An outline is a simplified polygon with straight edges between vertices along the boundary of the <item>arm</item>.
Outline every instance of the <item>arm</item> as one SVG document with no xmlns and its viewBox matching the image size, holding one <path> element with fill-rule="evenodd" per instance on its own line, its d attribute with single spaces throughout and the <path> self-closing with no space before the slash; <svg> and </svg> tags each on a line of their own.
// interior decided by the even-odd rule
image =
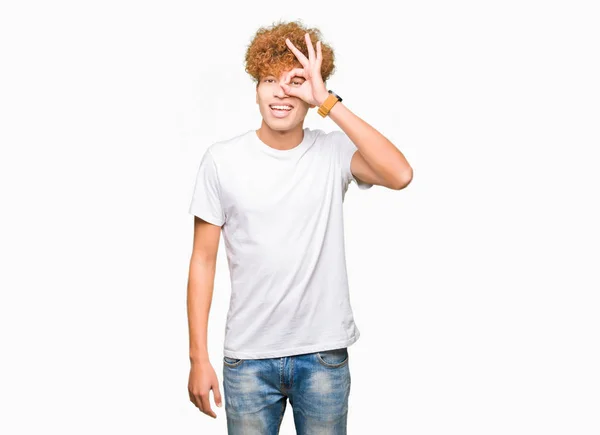
<svg viewBox="0 0 600 435">
<path fill-rule="evenodd" d="M 351 173 L 359 179 L 368 183 L 380 185 L 396 190 L 404 189 L 412 181 L 413 170 L 400 150 L 378 131 L 349 110 L 343 103 L 337 102 L 332 108 L 328 115 L 346 134 L 358 149 L 354 154 L 351 161 Z M 319 105 L 323 103 L 329 94 L 321 96 Z"/>
<path fill-rule="evenodd" d="M 209 313 L 212 301 L 217 254 L 220 237 L 221 227 L 209 223 L 197 217 L 194 217 L 194 231 L 193 248 L 190 263 L 187 296 L 187 304 L 189 333 L 190 359 L 192 363 L 208 360 L 207 333 Z"/>
<path fill-rule="evenodd" d="M 209 400 L 209 391 L 213 389 L 213 397 L 216 404 L 221 407 L 221 396 L 217 377 L 210 363 L 207 346 L 207 340 L 208 320 L 212 299 L 216 266 L 216 260 L 221 231 L 221 227 L 207 222 L 195 216 L 194 221 L 194 231 L 193 248 L 190 263 L 187 293 L 187 306 L 189 330 L 189 355 L 191 363 L 191 370 L 188 388 L 191 400 L 202 412 L 216 419 L 216 415 L 211 408 Z"/>
<path fill-rule="evenodd" d="M 357 178 L 368 183 L 382 185 L 395 190 L 399 190 L 407 186 L 412 179 L 412 169 L 401 152 L 391 142 L 375 129 L 360 118 L 338 101 L 330 110 L 329 115 L 356 146 L 357 150 L 354 154 L 351 161 L 351 172 Z M 305 36 L 308 58 L 286 37 L 286 43 L 303 67 L 293 69 L 286 74 L 282 86 L 285 92 L 289 95 L 298 97 L 305 101 L 312 107 L 321 106 L 329 95 L 321 74 L 322 64 L 323 59 L 320 40 L 316 42 L 316 53 L 308 31 Z M 301 85 L 296 88 L 289 86 L 290 79 L 297 76 L 305 78 Z"/>
</svg>

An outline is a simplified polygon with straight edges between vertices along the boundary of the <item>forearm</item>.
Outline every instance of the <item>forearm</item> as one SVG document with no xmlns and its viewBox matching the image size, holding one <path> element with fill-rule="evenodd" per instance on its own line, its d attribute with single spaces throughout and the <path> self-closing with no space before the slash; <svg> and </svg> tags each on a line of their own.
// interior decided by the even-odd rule
<svg viewBox="0 0 600 435">
<path fill-rule="evenodd" d="M 391 185 L 405 184 L 412 179 L 412 169 L 402 152 L 390 141 L 377 130 L 347 108 L 341 101 L 333 106 L 328 115 L 342 130 L 356 146 L 366 162 L 370 167 Z M 320 99 L 321 103 L 328 96 L 324 95 Z"/>
<path fill-rule="evenodd" d="M 187 293 L 187 304 L 189 335 L 189 356 L 192 363 L 205 361 L 209 361 L 207 342 L 207 337 L 209 313 L 212 301 L 216 265 L 214 260 L 206 259 L 199 259 L 192 257 L 190 264 L 190 268 Z"/>
</svg>

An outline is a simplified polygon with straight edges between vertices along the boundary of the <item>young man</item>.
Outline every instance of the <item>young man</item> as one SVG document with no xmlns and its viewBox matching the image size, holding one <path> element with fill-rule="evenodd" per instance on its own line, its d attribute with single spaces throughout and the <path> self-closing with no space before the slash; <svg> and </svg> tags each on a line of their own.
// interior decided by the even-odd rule
<svg viewBox="0 0 600 435">
<path fill-rule="evenodd" d="M 208 400 L 211 389 L 217 406 L 223 406 L 218 380 L 207 353 L 207 327 L 213 288 L 217 251 L 221 230 L 224 236 L 232 287 L 225 332 L 223 367 L 223 381 L 228 434 L 278 434 L 289 397 L 297 434 L 333 433 L 345 434 L 351 381 L 347 348 L 359 338 L 360 333 L 354 322 L 350 301 L 345 259 L 342 203 L 349 184 L 353 179 L 362 190 L 375 184 L 396 190 L 404 188 L 412 180 L 412 169 L 400 151 L 380 133 L 349 110 L 335 94 L 329 92 L 324 83 L 334 69 L 332 49 L 319 41 L 319 30 L 303 28 L 297 21 L 259 29 L 246 53 L 246 70 L 256 81 L 256 101 L 263 119 L 260 128 L 211 145 L 202 158 L 189 211 L 195 216 L 193 249 L 188 286 L 188 306 L 191 370 L 189 380 L 190 399 L 202 412 L 216 418 Z M 305 117 L 310 108 L 319 108 L 319 115 L 331 118 L 342 130 L 329 133 L 302 127 Z"/>
</svg>

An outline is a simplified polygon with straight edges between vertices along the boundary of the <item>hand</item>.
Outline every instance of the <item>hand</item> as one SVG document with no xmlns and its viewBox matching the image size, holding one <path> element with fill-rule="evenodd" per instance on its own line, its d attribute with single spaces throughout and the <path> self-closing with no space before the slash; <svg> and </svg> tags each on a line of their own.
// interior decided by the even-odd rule
<svg viewBox="0 0 600 435">
<path fill-rule="evenodd" d="M 308 60 L 300 50 L 298 50 L 290 40 L 286 38 L 286 43 L 304 68 L 296 68 L 291 70 L 284 76 L 284 80 L 282 86 L 286 94 L 291 96 L 298 97 L 313 107 L 321 105 L 329 95 L 321 75 L 322 57 L 321 44 L 318 40 L 316 44 L 317 51 L 316 56 L 310 37 L 309 33 L 305 33 L 305 38 L 309 56 Z M 297 76 L 304 77 L 304 81 L 299 87 L 291 87 L 289 84 L 292 78 Z"/>
<path fill-rule="evenodd" d="M 216 419 L 216 415 L 210 406 L 209 393 L 212 388 L 215 405 L 222 407 L 222 399 L 219 387 L 218 379 L 212 365 L 208 362 L 192 363 L 189 379 L 188 389 L 190 400 L 204 413 Z"/>
</svg>

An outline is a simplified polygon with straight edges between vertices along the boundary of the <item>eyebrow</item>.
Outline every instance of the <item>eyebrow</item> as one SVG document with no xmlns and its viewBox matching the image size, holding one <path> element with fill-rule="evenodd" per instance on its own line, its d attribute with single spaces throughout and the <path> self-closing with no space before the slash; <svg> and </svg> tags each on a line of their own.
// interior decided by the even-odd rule
<svg viewBox="0 0 600 435">
<path fill-rule="evenodd" d="M 273 75 L 267 75 L 263 77 L 263 81 L 265 79 L 272 78 L 277 80 L 277 78 Z M 296 75 L 291 78 L 299 78 L 303 80 L 306 80 L 305 77 L 298 75 Z"/>
</svg>

